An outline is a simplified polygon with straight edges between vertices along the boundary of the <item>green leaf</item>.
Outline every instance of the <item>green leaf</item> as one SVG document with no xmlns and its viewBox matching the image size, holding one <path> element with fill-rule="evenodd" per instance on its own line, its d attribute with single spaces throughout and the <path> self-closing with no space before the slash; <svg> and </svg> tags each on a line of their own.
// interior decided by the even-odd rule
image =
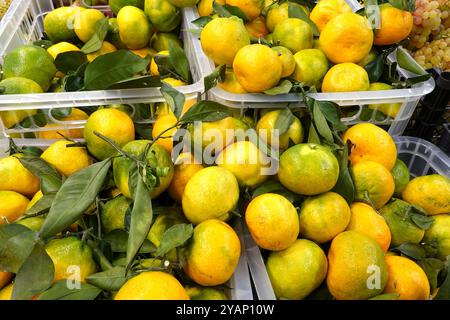
<svg viewBox="0 0 450 320">
<path fill-rule="evenodd" d="M 289 128 L 294 121 L 295 117 L 290 109 L 291 108 L 285 107 L 287 108 L 282 109 L 279 114 L 275 122 L 274 129 L 278 129 L 279 130 L 279 134 L 280 136 L 287 132 Z"/>
<path fill-rule="evenodd" d="M 207 101 L 203 100 L 198 102 L 189 109 L 181 118 L 181 122 L 188 123 L 198 121 L 211 122 L 220 120 L 230 116 L 232 116 L 232 111 L 228 108 L 216 102 L 212 101 Z"/>
<path fill-rule="evenodd" d="M 68 92 L 78 91 L 83 89 L 84 87 L 84 74 L 86 69 L 88 65 L 87 61 L 86 63 L 82 64 L 76 71 L 75 73 L 69 73 L 71 74 L 65 76 L 62 80 L 62 85 L 65 91 Z"/>
<path fill-rule="evenodd" d="M 80 289 L 67 287 L 67 280 L 62 280 L 57 282 L 49 289 L 43 293 L 39 296 L 38 300 L 93 300 L 101 293 L 101 289 L 86 283 L 80 283 Z"/>
<path fill-rule="evenodd" d="M 37 240 L 37 234 L 24 226 L 17 224 L 7 224 L 0 227 L 0 270 L 17 273 L 32 251 Z"/>
<path fill-rule="evenodd" d="M 202 16 L 192 21 L 191 23 L 200 28 L 203 28 L 208 23 L 213 20 L 213 18 L 209 16 Z"/>
<path fill-rule="evenodd" d="M 295 18 L 300 19 L 304 21 L 309 24 L 312 29 L 314 37 L 315 36 L 319 36 L 320 33 L 318 28 L 315 23 L 311 20 L 303 10 L 303 9 L 298 6 L 292 5 L 292 3 L 288 2 L 288 17 L 291 18 Z"/>
<path fill-rule="evenodd" d="M 57 193 L 49 193 L 44 195 L 31 207 L 31 208 L 27 210 L 24 217 L 37 216 L 44 214 L 48 212 L 55 198 L 56 194 Z"/>
<path fill-rule="evenodd" d="M 88 61 L 86 56 L 83 52 L 79 51 L 68 51 L 70 52 L 65 52 L 58 54 L 55 60 L 55 65 L 57 69 L 61 72 L 65 74 L 67 74 L 70 72 L 75 72 L 80 66 L 84 64 Z"/>
<path fill-rule="evenodd" d="M 166 102 L 174 113 L 177 119 L 180 117 L 185 102 L 185 98 L 184 94 L 175 89 L 171 86 L 168 84 L 164 83 L 163 82 L 160 90 Z"/>
<path fill-rule="evenodd" d="M 439 291 L 435 297 L 434 300 L 450 300 L 450 260 L 448 255 L 447 257 L 446 268 L 447 274 L 445 279 L 441 285 Z"/>
<path fill-rule="evenodd" d="M 319 104 L 315 101 L 313 108 L 313 116 L 314 122 L 318 132 L 327 142 L 332 143 L 334 141 L 332 132 L 328 124 L 326 119 L 321 110 Z"/>
<path fill-rule="evenodd" d="M 370 24 L 370 25 L 373 30 L 377 29 L 380 29 L 381 25 L 380 11 L 377 0 L 365 0 L 364 5 L 365 12 Z"/>
<path fill-rule="evenodd" d="M 178 44 L 173 41 L 169 41 L 169 60 L 175 71 L 178 75 L 182 77 L 185 82 L 190 83 L 191 81 L 191 75 L 189 66 L 189 62 L 184 51 Z"/>
<path fill-rule="evenodd" d="M 118 291 L 128 279 L 125 268 L 118 266 L 103 272 L 96 273 L 91 275 L 86 278 L 87 282 L 97 287 L 107 291 Z"/>
<path fill-rule="evenodd" d="M 133 208 L 131 212 L 131 216 L 130 229 L 127 248 L 127 271 L 133 262 L 136 255 L 147 237 L 153 219 L 152 204 L 150 195 L 150 191 L 144 182 L 143 177 L 139 176 L 137 183 L 136 191 L 134 195 L 134 201 Z"/>
<path fill-rule="evenodd" d="M 325 117 L 333 126 L 333 128 L 339 131 L 343 131 L 347 129 L 347 126 L 342 123 L 341 120 L 339 113 L 339 109 L 338 105 L 332 102 L 328 101 L 315 101 L 315 105 L 316 103 Z"/>
<path fill-rule="evenodd" d="M 366 65 L 364 67 L 368 74 L 370 82 L 377 82 L 381 77 L 383 73 L 384 64 L 383 57 L 382 55 L 378 55 L 375 59 Z"/>
<path fill-rule="evenodd" d="M 438 259 L 432 258 L 426 258 L 419 261 L 418 262 L 426 274 L 432 290 L 436 289 L 438 286 L 438 278 L 439 274 L 445 267 L 445 263 L 442 261 Z"/>
<path fill-rule="evenodd" d="M 284 187 L 280 182 L 272 180 L 269 180 L 258 187 L 253 191 L 252 195 L 252 199 L 253 199 L 263 194 L 268 193 L 274 193 L 279 194 L 285 197 L 291 202 L 293 202 L 297 200 L 301 200 L 302 198 L 301 196 L 294 193 L 293 193 Z"/>
<path fill-rule="evenodd" d="M 54 235 L 68 227 L 80 218 L 88 207 L 94 202 L 102 187 L 106 179 L 111 163 L 111 157 L 106 160 L 96 163 L 77 172 L 68 177 L 57 193 L 46 219 L 39 233 L 42 238 L 46 238 Z"/>
<path fill-rule="evenodd" d="M 102 90 L 107 89 L 117 83 L 134 77 L 138 73 L 146 70 L 150 61 L 150 57 L 142 58 L 126 50 L 119 50 L 98 57 L 86 67 L 84 81 L 86 90 Z"/>
<path fill-rule="evenodd" d="M 25 261 L 16 275 L 12 295 L 12 300 L 28 300 L 37 294 L 49 288 L 53 282 L 55 269 L 53 262 L 49 256 L 41 243 L 36 243 L 28 258 Z"/>
<path fill-rule="evenodd" d="M 238 7 L 225 4 L 225 5 L 218 4 L 215 0 L 213 3 L 213 8 L 216 13 L 221 17 L 227 17 L 236 16 L 243 20 L 245 22 L 249 22 L 250 20 L 244 12 Z"/>
<path fill-rule="evenodd" d="M 407 86 L 411 86 L 418 83 L 426 81 L 431 77 L 431 74 L 427 73 L 426 74 L 415 77 L 407 78 L 405 81 L 405 85 Z"/>
<path fill-rule="evenodd" d="M 205 86 L 204 92 L 206 92 L 217 85 L 217 82 L 221 82 L 225 81 L 226 73 L 226 66 L 227 65 L 223 64 L 215 68 L 215 69 L 212 73 L 205 77 L 204 78 L 204 88 Z"/>
<path fill-rule="evenodd" d="M 416 260 L 421 260 L 425 258 L 426 256 L 426 252 L 424 248 L 420 245 L 411 243 L 407 242 L 409 243 L 404 243 L 399 246 L 392 249 L 394 251 L 400 252 L 401 253 Z"/>
<path fill-rule="evenodd" d="M 355 187 L 350 170 L 348 166 L 348 158 L 349 148 L 347 144 L 345 144 L 340 163 L 340 169 L 338 181 L 333 189 L 333 191 L 339 194 L 346 200 L 349 205 L 354 201 L 356 191 Z"/>
<path fill-rule="evenodd" d="M 174 67 L 171 62 L 169 55 L 163 54 L 154 54 L 153 58 L 158 67 L 158 70 L 160 74 L 160 76 L 172 75 L 174 72 Z"/>
<path fill-rule="evenodd" d="M 193 228 L 192 224 L 176 224 L 171 227 L 165 231 L 161 238 L 161 241 L 156 254 L 158 256 L 163 256 L 168 253 L 175 248 L 181 246 L 186 243 L 187 240 L 190 239 L 193 233 Z"/>
<path fill-rule="evenodd" d="M 56 118 L 59 119 L 61 119 L 70 116 L 72 113 L 72 107 L 67 107 L 63 108 L 55 108 L 51 110 L 51 115 Z"/>
<path fill-rule="evenodd" d="M 139 76 L 135 77 L 122 81 L 118 82 L 110 87 L 110 89 L 127 89 L 148 88 L 152 88 L 161 87 L 162 83 L 160 77 L 158 76 L 144 75 L 146 76 Z"/>
<path fill-rule="evenodd" d="M 414 12 L 415 10 L 415 0 L 388 0 L 389 3 L 394 7 L 404 11 Z"/>
<path fill-rule="evenodd" d="M 319 137 L 317 132 L 313 124 L 313 122 L 310 123 L 310 124 L 308 136 L 308 143 L 310 143 L 321 144 L 320 137 Z"/>
<path fill-rule="evenodd" d="M 81 49 L 82 52 L 86 54 L 92 53 L 97 51 L 101 49 L 104 40 L 108 32 L 109 23 L 108 22 L 108 18 L 104 17 L 97 21 L 95 25 L 95 31 L 93 35 L 88 42 L 86 42 L 84 46 Z"/>
<path fill-rule="evenodd" d="M 41 157 L 39 156 L 43 153 L 42 149 L 41 149 L 37 147 L 24 147 L 23 146 L 22 151 L 25 156 L 32 156 Z"/>
<path fill-rule="evenodd" d="M 397 300 L 399 298 L 399 294 L 395 293 L 389 293 L 385 294 L 381 294 L 369 299 L 370 300 Z"/>
<path fill-rule="evenodd" d="M 420 228 L 424 230 L 428 230 L 433 223 L 434 221 L 435 220 L 431 217 L 420 214 L 419 213 L 411 212 L 411 220 Z"/>
<path fill-rule="evenodd" d="M 40 179 L 41 187 L 43 194 L 47 194 L 52 193 L 58 191 L 62 184 L 62 178 L 60 174 L 50 165 L 43 159 L 39 157 L 26 156 L 18 158 L 18 159 L 24 167 L 30 171 L 34 175 Z"/>
<path fill-rule="evenodd" d="M 104 240 L 109 243 L 113 252 L 119 253 L 123 253 L 127 252 L 127 245 L 129 236 L 127 232 L 123 230 L 114 230 L 109 233 L 105 235 Z M 156 247 L 147 239 L 145 239 L 138 253 L 152 253 L 156 252 Z"/>
<path fill-rule="evenodd" d="M 398 65 L 402 68 L 416 74 L 421 75 L 426 75 L 427 73 L 412 57 L 399 47 L 396 52 L 396 57 Z"/>
<path fill-rule="evenodd" d="M 293 86 L 292 82 L 288 80 L 284 79 L 275 87 L 272 88 L 265 91 L 263 92 L 268 95 L 273 95 L 286 94 L 290 92 Z"/>
</svg>

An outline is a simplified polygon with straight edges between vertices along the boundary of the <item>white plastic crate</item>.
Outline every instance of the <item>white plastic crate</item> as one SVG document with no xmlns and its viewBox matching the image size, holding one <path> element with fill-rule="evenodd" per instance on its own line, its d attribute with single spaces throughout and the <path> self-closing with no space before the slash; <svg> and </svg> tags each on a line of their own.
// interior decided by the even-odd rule
<svg viewBox="0 0 450 320">
<path fill-rule="evenodd" d="M 236 221 L 233 227 L 239 237 L 241 244 L 241 255 L 235 271 L 232 277 L 227 284 L 231 289 L 227 291 L 232 300 L 253 300 L 253 295 L 249 270 L 248 267 L 247 256 L 245 248 L 243 228 L 239 218 Z M 55 141 L 50 140 L 34 139 L 14 139 L 14 143 L 19 147 L 36 147 L 44 150 Z M 4 157 L 8 155 L 9 143 L 9 139 L 0 139 L 0 158 Z"/>
<path fill-rule="evenodd" d="M 398 158 L 405 162 L 408 167 L 412 177 L 414 177 L 436 173 L 450 177 L 450 158 L 446 154 L 433 144 L 420 138 L 404 136 L 393 137 L 397 147 Z M 246 247 L 246 252 L 250 271 L 258 299 L 263 300 L 274 300 L 276 299 L 260 249 L 254 241 L 244 225 L 244 240 Z"/>
<path fill-rule="evenodd" d="M 416 85 L 409 89 L 403 89 L 376 91 L 372 91 L 341 93 L 315 93 L 309 95 L 313 98 L 320 101 L 332 101 L 341 106 L 359 106 L 359 111 L 351 117 L 342 118 L 343 122 L 350 125 L 362 122 L 359 118 L 364 106 L 369 104 L 390 103 L 401 103 L 403 104 L 395 119 L 390 118 L 380 121 L 372 117 L 369 122 L 389 127 L 389 133 L 392 135 L 401 135 L 405 129 L 421 97 L 431 92 L 434 87 L 434 79 L 429 80 Z M 282 108 L 287 106 L 294 107 L 304 105 L 296 94 L 284 94 L 272 96 L 260 93 L 246 94 L 236 94 L 225 91 L 219 87 L 215 87 L 209 91 L 211 99 L 230 107 L 243 109 L 248 108 Z M 206 56 L 202 49 L 199 38 L 193 38 L 193 45 L 201 72 L 203 76 L 209 75 L 215 68 L 214 62 Z M 189 29 L 198 29 L 198 27 L 190 23 L 200 17 L 196 7 L 184 8 L 184 25 L 187 25 Z M 353 10 L 356 11 L 362 6 L 355 0 L 346 0 Z M 407 78 L 414 76 L 413 74 L 403 69 L 398 68 L 398 72 L 403 76 Z M 390 61 L 395 61 L 395 52 L 389 56 Z"/>
<path fill-rule="evenodd" d="M 20 110 L 47 109 L 69 107 L 81 107 L 120 104 L 150 103 L 164 101 L 158 88 L 146 88 L 142 89 L 106 90 L 71 92 L 12 95 L 0 95 L 0 111 Z M 30 43 L 41 38 L 43 34 L 43 20 L 46 14 L 54 9 L 54 3 L 63 4 L 63 0 L 15 0 L 14 5 L 11 9 L 11 13 L 0 28 L 0 64 L 2 61 L 2 57 L 8 52 L 22 45 Z M 203 78 L 198 65 L 192 45 L 194 36 L 190 32 L 186 32 L 186 26 L 182 26 L 181 34 L 184 42 L 184 49 L 188 58 L 194 83 L 186 86 L 176 87 L 180 92 L 184 93 L 187 99 L 195 99 L 198 93 L 203 91 Z M 12 130 L 5 128 L 0 120 L 0 132 L 5 137 L 13 133 L 20 134 L 22 138 L 24 133 L 46 130 L 34 124 L 29 128 L 19 128 Z M 59 122 L 47 116 L 49 122 L 58 125 L 51 130 L 56 130 L 83 127 L 84 121 L 69 121 Z M 106 6 L 95 7 L 105 13 L 110 9 Z"/>
</svg>

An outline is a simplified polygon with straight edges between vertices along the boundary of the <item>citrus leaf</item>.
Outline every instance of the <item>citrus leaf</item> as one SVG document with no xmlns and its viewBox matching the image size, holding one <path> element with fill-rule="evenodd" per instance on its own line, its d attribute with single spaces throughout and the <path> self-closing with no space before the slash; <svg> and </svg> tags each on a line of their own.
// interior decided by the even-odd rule
<svg viewBox="0 0 450 320">
<path fill-rule="evenodd" d="M 96 163 L 77 172 L 68 177 L 57 193 L 46 219 L 39 233 L 42 238 L 52 236 L 63 230 L 79 219 L 87 208 L 94 202 L 102 187 L 107 177 L 108 171 L 111 165 L 111 157 L 106 160 Z"/>
<path fill-rule="evenodd" d="M 152 203 L 150 195 L 150 191 L 144 182 L 143 177 L 139 175 L 136 188 L 136 191 L 134 195 L 134 201 L 133 208 L 131 212 L 130 231 L 127 246 L 127 271 L 131 266 L 135 257 L 139 251 L 148 235 L 153 218 Z"/>
<path fill-rule="evenodd" d="M 72 113 L 72 109 L 71 107 L 67 107 L 65 108 L 55 108 L 51 110 L 51 115 L 56 118 L 59 119 L 61 119 L 70 116 Z"/>
<path fill-rule="evenodd" d="M 212 20 L 213 20 L 213 18 L 209 16 L 203 16 L 191 21 L 191 23 L 200 28 L 203 28 L 208 23 Z"/>
<path fill-rule="evenodd" d="M 425 248 L 420 245 L 407 242 L 408 243 L 404 243 L 399 246 L 392 249 L 394 251 L 400 252 L 401 253 L 416 260 L 421 260 L 425 258 L 427 254 L 426 253 Z"/>
<path fill-rule="evenodd" d="M 287 132 L 289 128 L 294 121 L 295 117 L 290 109 L 291 108 L 285 107 L 287 108 L 282 109 L 277 118 L 275 122 L 274 129 L 278 129 L 279 130 L 279 134 L 280 136 Z"/>
<path fill-rule="evenodd" d="M 53 282 L 55 269 L 53 262 L 49 256 L 41 243 L 36 243 L 32 251 L 19 270 L 15 277 L 12 295 L 12 300 L 28 300 L 37 294 L 49 288 Z"/>
<path fill-rule="evenodd" d="M 321 144 L 320 139 L 315 128 L 312 121 L 311 121 L 308 136 L 308 143 L 310 143 Z"/>
<path fill-rule="evenodd" d="M 355 198 L 356 189 L 348 165 L 348 158 L 349 148 L 347 144 L 345 144 L 344 149 L 342 153 L 342 158 L 340 162 L 340 168 L 338 181 L 333 189 L 333 191 L 339 194 L 346 200 L 348 204 L 351 204 Z"/>
<path fill-rule="evenodd" d="M 320 32 L 317 26 L 308 16 L 303 10 L 302 8 L 298 6 L 292 5 L 292 3 L 288 2 L 288 17 L 291 18 L 295 18 L 300 19 L 309 24 L 313 32 L 314 37 L 315 36 L 319 36 Z"/>
<path fill-rule="evenodd" d="M 249 22 L 250 20 L 247 16 L 239 7 L 235 6 L 227 5 L 228 4 L 222 5 L 220 4 L 215 1 L 213 3 L 213 8 L 216 13 L 221 17 L 227 17 L 236 16 L 243 20 L 245 22 Z"/>
<path fill-rule="evenodd" d="M 184 51 L 179 44 L 173 41 L 169 41 L 169 60 L 175 71 L 179 76 L 181 76 L 186 83 L 190 83 L 191 79 L 191 75 L 189 66 L 189 62 Z"/>
<path fill-rule="evenodd" d="M 198 102 L 189 109 L 181 118 L 181 122 L 188 123 L 198 121 L 211 122 L 220 120 L 230 116 L 232 116 L 232 111 L 228 108 L 216 102 L 212 101 L 203 101 Z"/>
<path fill-rule="evenodd" d="M 383 73 L 384 68 L 383 57 L 382 55 L 378 55 L 375 59 L 366 65 L 364 67 L 368 74 L 370 82 L 374 82 L 378 81 L 381 77 Z"/>
<path fill-rule="evenodd" d="M 147 88 L 152 88 L 159 87 L 162 85 L 161 78 L 158 76 L 154 76 L 146 75 L 144 76 L 139 76 L 124 80 L 125 81 L 120 81 L 110 87 L 110 89 L 126 89 Z"/>
<path fill-rule="evenodd" d="M 377 29 L 380 29 L 381 25 L 380 11 L 377 0 L 365 0 L 364 5 L 365 12 L 370 24 L 370 25 L 373 30 Z"/>
<path fill-rule="evenodd" d="M 402 68 L 416 74 L 421 75 L 426 75 L 427 73 L 412 57 L 403 50 L 400 48 L 398 48 L 396 53 L 396 57 L 398 65 Z"/>
<path fill-rule="evenodd" d="M 333 128 L 339 131 L 343 131 L 347 129 L 347 126 L 342 123 L 339 114 L 339 109 L 338 105 L 332 102 L 328 101 L 316 101 L 315 103 L 318 105 L 321 111 L 325 117 L 333 126 Z"/>
<path fill-rule="evenodd" d="M 84 82 L 85 89 L 90 90 L 102 90 L 107 89 L 117 83 L 134 77 L 138 73 L 146 70 L 150 61 L 150 57 L 142 58 L 126 50 L 119 50 L 114 52 L 102 55 L 98 57 L 92 62 L 88 64 L 85 71 Z"/>
<path fill-rule="evenodd" d="M 423 82 L 427 80 L 431 77 L 431 74 L 427 73 L 426 74 L 415 77 L 407 78 L 405 81 L 405 85 L 407 86 L 411 86 L 418 83 Z"/>
<path fill-rule="evenodd" d="M 284 79 L 275 87 L 272 88 L 265 91 L 264 92 L 265 94 L 270 95 L 286 94 L 290 92 L 293 86 L 292 82 L 288 80 Z"/>
<path fill-rule="evenodd" d="M 430 228 L 434 221 L 435 220 L 431 217 L 416 213 L 412 212 L 411 213 L 411 219 L 417 226 L 423 230 L 427 230 Z"/>
<path fill-rule="evenodd" d="M 314 122 L 318 132 L 327 142 L 331 143 L 334 141 L 333 138 L 332 132 L 328 124 L 326 119 L 321 110 L 317 102 L 315 102 L 313 108 L 313 116 Z"/>
<path fill-rule="evenodd" d="M 180 117 L 185 102 L 185 98 L 184 94 L 175 89 L 171 86 L 169 84 L 163 83 L 162 84 L 160 91 L 162 94 L 166 102 L 169 106 L 177 119 Z"/>
<path fill-rule="evenodd" d="M 156 256 L 163 256 L 168 253 L 173 249 L 177 247 L 181 246 L 189 239 L 190 239 L 193 233 L 193 228 L 192 224 L 176 224 L 171 227 L 165 231 L 161 238 L 160 244 L 157 251 Z"/>
<path fill-rule="evenodd" d="M 274 193 L 279 194 L 285 197 L 291 202 L 302 199 L 302 196 L 293 193 L 284 187 L 280 182 L 271 180 L 264 183 L 255 189 L 252 194 L 252 199 L 256 198 L 256 197 L 266 193 Z"/>
<path fill-rule="evenodd" d="M 226 71 L 226 66 L 227 65 L 223 64 L 215 68 L 215 70 L 210 74 L 204 78 L 204 92 L 206 92 L 217 85 L 217 82 L 221 82 L 225 81 Z"/>
<path fill-rule="evenodd" d="M 24 217 L 37 216 L 44 214 L 48 212 L 53 202 L 56 195 L 56 193 L 49 193 L 44 195 L 31 207 L 31 208 L 27 210 Z"/>
<path fill-rule="evenodd" d="M 37 234 L 24 226 L 17 224 L 7 224 L 0 227 L 0 270 L 17 273 L 32 251 L 37 240 Z"/>
<path fill-rule="evenodd" d="M 435 297 L 434 300 L 450 300 L 450 259 L 448 255 L 447 257 L 446 268 L 446 272 L 447 274 L 445 279 L 441 285 L 439 291 Z"/>
<path fill-rule="evenodd" d="M 374 297 L 369 299 L 370 300 L 397 300 L 399 298 L 399 294 L 395 293 L 386 293 L 388 294 L 384 294 L 378 295 Z"/>
<path fill-rule="evenodd" d="M 93 300 L 101 293 L 101 289 L 86 283 L 79 283 L 81 288 L 69 288 L 67 284 L 67 280 L 62 280 L 55 283 L 51 288 L 44 292 L 39 296 L 38 300 Z"/>
<path fill-rule="evenodd" d="M 97 21 L 95 25 L 95 30 L 93 35 L 85 44 L 81 49 L 82 52 L 86 54 L 92 53 L 101 49 L 104 40 L 108 32 L 109 25 L 108 20 L 108 18 L 104 17 Z"/>
<path fill-rule="evenodd" d="M 39 157 L 33 156 L 25 156 L 23 157 L 17 158 L 26 169 L 27 169 L 34 175 L 40 179 L 41 187 L 43 194 L 53 193 L 58 191 L 62 184 L 62 178 L 60 174 L 50 165 L 43 159 Z"/>
<path fill-rule="evenodd" d="M 389 3 L 394 7 L 404 11 L 414 12 L 415 10 L 415 0 L 388 0 Z"/>
<path fill-rule="evenodd" d="M 109 243 L 113 252 L 122 253 L 127 252 L 128 234 L 125 230 L 114 230 L 104 236 L 104 240 Z M 138 253 L 151 253 L 156 252 L 156 247 L 147 239 L 145 239 Z"/>
<path fill-rule="evenodd" d="M 96 273 L 91 275 L 86 278 L 87 282 L 97 287 L 107 291 L 118 291 L 123 285 L 127 281 L 128 277 L 125 275 L 126 271 L 124 267 L 118 266 L 103 272 Z"/>
<path fill-rule="evenodd" d="M 70 52 L 65 52 L 58 54 L 55 60 L 55 65 L 58 70 L 59 71 L 65 74 L 69 73 L 70 72 L 75 72 L 80 66 L 84 64 L 88 61 L 86 56 L 83 52 L 79 51 L 68 51 Z"/>
<path fill-rule="evenodd" d="M 438 276 L 441 271 L 445 268 L 445 263 L 442 261 L 438 259 L 432 258 L 426 258 L 419 261 L 418 262 L 419 264 L 425 272 L 426 274 L 431 287 L 431 289 L 436 289 L 438 286 Z"/>
<path fill-rule="evenodd" d="M 23 147 L 22 149 L 22 153 L 26 156 L 33 156 L 40 157 L 40 156 L 43 152 L 40 148 L 36 147 Z"/>
</svg>

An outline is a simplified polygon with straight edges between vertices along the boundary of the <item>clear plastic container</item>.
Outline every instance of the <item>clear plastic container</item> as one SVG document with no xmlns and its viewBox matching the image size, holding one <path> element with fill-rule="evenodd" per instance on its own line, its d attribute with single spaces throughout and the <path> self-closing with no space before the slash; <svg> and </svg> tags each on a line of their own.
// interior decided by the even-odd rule
<svg viewBox="0 0 450 320">
<path fill-rule="evenodd" d="M 446 154 L 433 144 L 420 138 L 404 136 L 393 137 L 397 147 L 398 158 L 404 161 L 408 167 L 412 177 L 437 173 L 445 176 L 450 177 L 450 159 Z M 256 244 L 247 230 L 244 225 L 244 239 L 249 267 L 252 278 L 258 299 L 263 300 L 275 300 L 275 296 L 260 249 Z"/>
<path fill-rule="evenodd" d="M 147 88 L 143 89 L 105 90 L 90 91 L 13 95 L 0 95 L 0 111 L 46 109 L 69 107 L 82 107 L 117 104 L 130 104 L 159 102 L 164 100 L 158 88 Z M 55 1 L 49 0 L 15 0 L 9 12 L 7 19 L 2 20 L 2 26 L 0 30 L 0 65 L 4 54 L 22 45 L 30 43 L 41 38 L 43 34 L 43 20 L 46 14 L 54 9 L 54 3 L 63 4 L 62 0 Z M 203 77 L 197 62 L 192 44 L 194 39 L 193 33 L 185 31 L 187 26 L 183 25 L 181 32 L 184 44 L 184 48 L 189 61 L 192 75 L 195 82 L 189 85 L 176 88 L 186 95 L 186 99 L 197 99 L 197 94 L 203 90 Z M 28 132 L 34 132 L 42 130 L 36 123 L 27 128 L 17 128 L 13 130 L 7 130 L 0 121 L 0 132 L 6 137 L 13 133 L 20 134 Z M 53 118 L 47 117 L 50 122 L 61 126 L 55 129 L 76 128 L 82 126 L 82 122 L 65 121 L 64 123 L 52 122 Z M 110 9 L 106 6 L 95 7 L 105 13 Z"/>
<path fill-rule="evenodd" d="M 253 295 L 249 270 L 248 265 L 247 253 L 245 249 L 243 226 L 241 219 L 236 219 L 234 225 L 233 224 L 234 229 L 238 235 L 241 243 L 241 255 L 235 271 L 232 277 L 227 284 L 231 289 L 228 290 L 229 297 L 233 300 L 253 300 Z M 44 150 L 55 141 L 38 139 L 14 139 L 14 143 L 19 147 L 36 147 Z M 8 156 L 9 143 L 9 139 L 0 139 L 0 158 Z"/>
<path fill-rule="evenodd" d="M 403 89 L 376 91 L 372 91 L 341 93 L 318 93 L 310 94 L 310 96 L 319 101 L 332 101 L 341 106 L 357 106 L 358 110 L 354 115 L 342 118 L 343 123 L 352 124 L 363 122 L 360 118 L 363 107 L 369 104 L 390 103 L 402 103 L 402 106 L 395 119 L 387 117 L 381 121 L 373 117 L 367 121 L 389 127 L 388 131 L 392 135 L 399 135 L 403 133 L 409 121 L 420 98 L 433 90 L 434 86 L 434 79 L 429 80 L 416 85 L 409 89 Z M 235 94 L 225 91 L 217 86 L 209 91 L 211 98 L 229 107 L 245 109 L 248 108 L 282 108 L 288 105 L 291 107 L 298 106 L 302 107 L 303 105 L 298 96 L 294 94 L 284 94 L 271 96 L 264 94 Z M 193 45 L 201 72 L 203 76 L 209 75 L 215 68 L 214 62 L 206 56 L 201 47 L 201 44 L 198 38 L 190 38 L 194 40 Z M 184 25 L 188 26 L 188 29 L 199 29 L 192 22 L 199 17 L 196 7 L 184 8 Z M 351 0 L 346 0 L 355 12 L 362 7 L 357 1 Z M 407 78 L 412 77 L 413 74 L 403 69 L 398 68 L 398 72 L 403 76 Z M 390 61 L 395 61 L 395 52 L 389 56 Z"/>
</svg>

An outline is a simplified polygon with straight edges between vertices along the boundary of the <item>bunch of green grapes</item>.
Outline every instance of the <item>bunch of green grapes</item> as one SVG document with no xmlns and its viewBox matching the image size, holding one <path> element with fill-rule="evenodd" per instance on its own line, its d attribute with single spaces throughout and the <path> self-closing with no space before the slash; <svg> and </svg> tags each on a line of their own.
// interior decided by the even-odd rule
<svg viewBox="0 0 450 320">
<path fill-rule="evenodd" d="M 414 58 L 422 67 L 426 69 L 435 67 L 440 68 L 445 71 L 450 71 L 450 37 L 446 36 L 432 41 L 427 43 L 422 47 L 413 53 Z M 449 29 L 446 30 L 448 36 Z"/>
<path fill-rule="evenodd" d="M 410 49 L 418 49 L 423 47 L 430 39 L 432 37 L 440 32 L 442 23 L 449 15 L 448 4 L 448 0 L 415 0 L 416 9 L 413 14 L 414 20 L 414 24 L 412 32 L 410 36 Z"/>
<path fill-rule="evenodd" d="M 8 9 L 10 4 L 13 1 L 11 0 L 0 0 L 0 21 L 6 13 L 7 9 Z"/>
</svg>

